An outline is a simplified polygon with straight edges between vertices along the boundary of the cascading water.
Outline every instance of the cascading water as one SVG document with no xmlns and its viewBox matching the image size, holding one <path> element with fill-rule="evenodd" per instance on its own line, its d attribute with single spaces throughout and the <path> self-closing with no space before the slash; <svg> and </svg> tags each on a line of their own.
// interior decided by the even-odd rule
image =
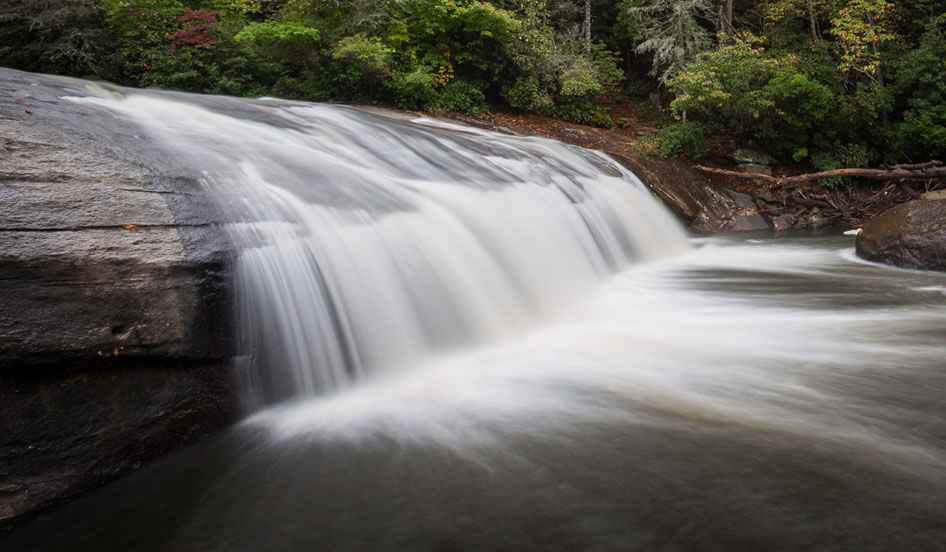
<svg viewBox="0 0 946 552">
<path fill-rule="evenodd" d="M 369 373 L 415 364 L 435 352 L 510 337 L 571 303 L 580 295 L 632 261 L 649 260 L 685 251 L 685 237 L 676 223 L 654 201 L 635 177 L 602 155 L 546 140 L 514 138 L 427 120 L 401 121 L 345 107 L 274 102 L 253 106 L 265 122 L 148 95 L 134 94 L 124 97 L 83 99 L 117 111 L 137 122 L 170 148 L 198 153 L 207 189 L 219 198 L 232 219 L 226 227 L 240 250 L 235 273 L 241 350 L 251 389 L 272 398 L 332 392 Z"/>
<path fill-rule="evenodd" d="M 270 375 L 251 383 L 268 400 L 295 398 L 261 409 L 224 435 L 84 501 L 13 543 L 11 550 L 515 550 L 648 551 L 712 550 L 939 551 L 946 540 L 946 275 L 887 268 L 856 260 L 847 237 L 688 241 L 632 176 L 602 155 L 542 140 L 516 138 L 424 120 L 391 119 L 351 108 L 139 92 L 119 100 L 80 98 L 130 120 L 204 171 L 204 183 L 229 212 L 227 229 L 241 252 L 237 268 L 244 360 Z"/>
</svg>

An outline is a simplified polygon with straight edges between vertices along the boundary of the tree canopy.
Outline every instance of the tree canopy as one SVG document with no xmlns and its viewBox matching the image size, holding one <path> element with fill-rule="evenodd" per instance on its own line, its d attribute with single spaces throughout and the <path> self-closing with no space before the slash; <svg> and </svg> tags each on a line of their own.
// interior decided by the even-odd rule
<svg viewBox="0 0 946 552">
<path fill-rule="evenodd" d="M 7 0 L 0 9 L 0 63 L 23 69 L 98 78 L 125 84 L 247 96 L 270 95 L 307 100 L 379 103 L 408 109 L 477 112 L 499 107 L 551 115 L 570 121 L 603 126 L 612 125 L 606 102 L 659 97 L 666 120 L 664 153 L 699 153 L 692 145 L 710 134 L 725 133 L 786 160 L 810 163 L 817 170 L 919 161 L 946 155 L 946 0 L 775 0 L 760 2 L 741 0 L 183 0 Z"/>
</svg>

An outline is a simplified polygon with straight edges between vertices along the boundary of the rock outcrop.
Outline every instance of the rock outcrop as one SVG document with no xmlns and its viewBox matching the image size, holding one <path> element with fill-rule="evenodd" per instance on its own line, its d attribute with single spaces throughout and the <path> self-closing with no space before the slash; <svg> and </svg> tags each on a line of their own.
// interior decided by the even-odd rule
<svg viewBox="0 0 946 552">
<path fill-rule="evenodd" d="M 936 200 L 916 200 L 896 206 L 872 218 L 856 238 L 856 251 L 859 256 L 867 260 L 889 264 L 906 268 L 942 271 L 946 271 L 946 199 Z"/>
<path fill-rule="evenodd" d="M 187 171 L 129 125 L 68 97 L 90 96 L 82 81 L 0 69 L 0 530 L 227 424 L 234 410 L 229 389 L 228 245 L 214 227 L 217 212 Z"/>
<path fill-rule="evenodd" d="M 710 180 L 696 171 L 685 161 L 678 159 L 666 159 L 636 155 L 626 156 L 611 152 L 611 156 L 636 174 L 641 180 L 667 207 L 671 209 L 692 232 L 699 234 L 710 234 L 720 232 L 766 231 L 771 229 L 770 224 L 761 216 L 753 199 L 746 195 L 723 189 L 712 184 Z"/>
</svg>

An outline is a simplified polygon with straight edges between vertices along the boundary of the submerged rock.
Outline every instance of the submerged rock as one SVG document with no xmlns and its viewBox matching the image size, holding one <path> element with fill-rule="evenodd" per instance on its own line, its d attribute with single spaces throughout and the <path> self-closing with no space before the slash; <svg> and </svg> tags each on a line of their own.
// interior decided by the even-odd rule
<svg viewBox="0 0 946 552">
<path fill-rule="evenodd" d="M 946 271 L 946 200 L 915 200 L 892 208 L 874 217 L 866 224 L 856 240 L 856 251 L 859 256 L 867 260 L 908 268 L 929 270 Z"/>
<path fill-rule="evenodd" d="M 214 229 L 215 210 L 185 169 L 128 125 L 67 97 L 90 96 L 80 81 L 0 69 L 0 275 L 0 530 L 85 491 L 229 422 L 233 409 L 228 376 L 228 245 Z"/>
</svg>

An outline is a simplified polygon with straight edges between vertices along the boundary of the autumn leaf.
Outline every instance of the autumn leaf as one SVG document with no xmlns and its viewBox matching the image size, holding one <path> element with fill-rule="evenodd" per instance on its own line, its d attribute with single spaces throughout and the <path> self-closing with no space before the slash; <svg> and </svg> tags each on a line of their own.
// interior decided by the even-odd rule
<svg viewBox="0 0 946 552">
<path fill-rule="evenodd" d="M 124 229 L 135 231 L 140 231 L 140 227 L 136 225 L 132 224 L 128 224 L 123 226 Z"/>
</svg>

